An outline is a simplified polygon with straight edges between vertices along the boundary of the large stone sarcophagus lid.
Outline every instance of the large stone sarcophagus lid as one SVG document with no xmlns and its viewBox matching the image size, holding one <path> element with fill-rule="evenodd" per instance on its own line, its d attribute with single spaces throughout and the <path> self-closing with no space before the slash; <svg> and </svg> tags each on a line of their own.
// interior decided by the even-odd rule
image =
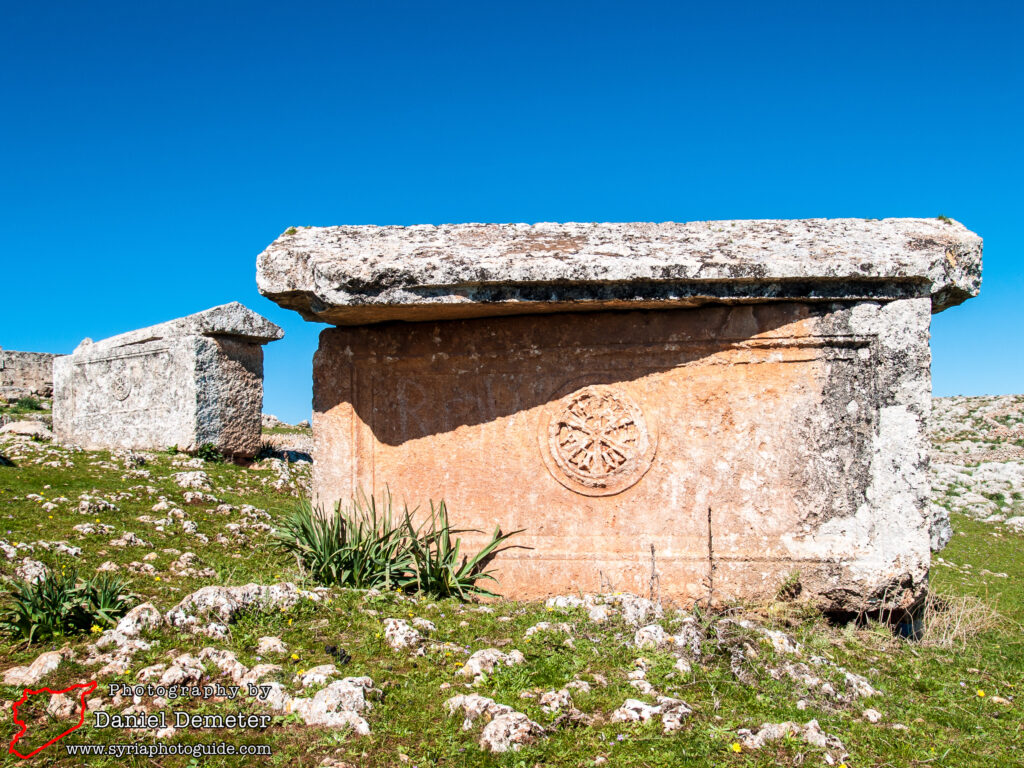
<svg viewBox="0 0 1024 768">
<path fill-rule="evenodd" d="M 253 456 L 260 445 L 263 384 L 263 344 L 284 337 L 281 328 L 235 301 L 181 318 L 95 342 L 85 339 L 72 354 L 54 360 L 54 433 L 59 441 L 91 449 L 161 449 L 173 446 L 190 451 L 211 443 L 226 455 Z"/>
<path fill-rule="evenodd" d="M 257 279 L 261 293 L 306 317 L 339 326 L 323 331 L 314 363 L 314 494 L 324 505 L 387 487 L 413 504 L 444 498 L 459 528 L 525 530 L 494 563 L 503 595 L 528 598 L 582 590 L 654 591 L 683 604 L 766 597 L 794 581 L 824 609 L 852 611 L 911 606 L 923 592 L 932 546 L 944 545 L 949 523 L 928 507 L 926 422 L 930 405 L 929 315 L 977 294 L 981 275 L 981 238 L 950 220 L 832 220 L 369 227 L 291 228 L 259 255 Z"/>
</svg>

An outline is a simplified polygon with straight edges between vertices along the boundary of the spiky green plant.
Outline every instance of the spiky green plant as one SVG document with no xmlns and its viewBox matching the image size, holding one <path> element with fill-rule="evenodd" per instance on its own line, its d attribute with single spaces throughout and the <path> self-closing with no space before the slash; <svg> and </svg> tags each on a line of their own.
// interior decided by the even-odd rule
<svg viewBox="0 0 1024 768">
<path fill-rule="evenodd" d="M 412 562 L 403 519 L 394 517 L 391 494 L 386 491 L 379 508 L 375 498 L 360 493 L 346 510 L 336 503 L 334 514 L 325 514 L 321 506 L 314 507 L 306 500 L 301 501 L 298 510 L 284 522 L 274 535 L 274 544 L 278 549 L 293 555 L 315 581 L 327 585 L 339 585 L 362 589 L 376 588 L 385 589 L 404 588 L 409 580 Z"/>
<path fill-rule="evenodd" d="M 451 527 L 445 502 L 441 501 L 437 506 L 430 504 L 430 516 L 418 527 L 414 526 L 410 512 L 405 515 L 415 572 L 415 587 L 419 591 L 440 597 L 458 597 L 464 601 L 471 596 L 485 596 L 496 597 L 494 593 L 479 585 L 479 581 L 497 581 L 493 574 L 484 569 L 496 554 L 511 547 L 501 545 L 521 530 L 504 533 L 496 527 L 489 542 L 472 557 L 461 554 L 462 541 L 457 535 L 465 533 L 480 533 L 473 529 L 456 529 Z"/>
<path fill-rule="evenodd" d="M 221 451 L 212 443 L 207 442 L 201 445 L 197 450 L 195 456 L 209 463 L 224 463 L 224 457 Z"/>
<path fill-rule="evenodd" d="M 104 574 L 89 580 L 79 581 L 76 570 L 72 568 L 58 571 L 48 568 L 43 579 L 34 582 L 23 580 L 11 580 L 8 585 L 8 606 L 0 615 L 0 626 L 15 635 L 26 638 L 30 643 L 50 637 L 73 634 L 88 631 L 94 626 L 110 626 L 126 613 L 135 598 L 127 589 L 127 581 Z"/>
<path fill-rule="evenodd" d="M 404 505 L 400 513 L 396 513 L 390 491 L 386 490 L 380 502 L 360 491 L 348 508 L 336 504 L 333 516 L 303 500 L 294 514 L 285 520 L 274 534 L 274 546 L 279 550 L 292 555 L 313 580 L 326 585 L 337 585 L 363 589 L 398 589 L 423 592 L 441 597 L 456 596 L 464 600 L 472 596 L 493 596 L 478 581 L 497 581 L 485 568 L 494 555 L 506 548 L 500 546 L 519 531 L 506 534 L 496 529 L 489 543 L 473 557 L 461 555 L 462 543 L 457 535 L 471 531 L 451 528 L 445 502 L 430 506 L 430 515 L 419 524 L 415 524 L 416 511 Z"/>
<path fill-rule="evenodd" d="M 102 623 L 109 626 L 116 624 L 117 620 L 129 610 L 135 600 L 134 596 L 129 590 L 129 581 L 122 577 L 108 573 L 101 573 L 81 585 L 82 592 L 89 606 L 94 623 Z"/>
</svg>

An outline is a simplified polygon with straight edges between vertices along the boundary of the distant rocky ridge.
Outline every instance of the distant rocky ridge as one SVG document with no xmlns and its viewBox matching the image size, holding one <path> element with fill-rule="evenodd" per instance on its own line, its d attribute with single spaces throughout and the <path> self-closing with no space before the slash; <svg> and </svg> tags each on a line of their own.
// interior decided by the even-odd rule
<svg viewBox="0 0 1024 768">
<path fill-rule="evenodd" d="M 932 446 L 932 504 L 987 522 L 1000 523 L 1024 531 L 1024 395 L 1000 395 L 995 396 L 934 398 L 930 425 L 930 435 Z"/>
</svg>

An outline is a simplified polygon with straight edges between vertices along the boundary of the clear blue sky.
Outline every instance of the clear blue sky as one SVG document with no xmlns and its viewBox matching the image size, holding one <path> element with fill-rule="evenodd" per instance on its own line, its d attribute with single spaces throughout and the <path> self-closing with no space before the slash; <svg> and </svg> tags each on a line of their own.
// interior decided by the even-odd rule
<svg viewBox="0 0 1024 768">
<path fill-rule="evenodd" d="M 267 346 L 265 410 L 295 422 L 311 412 L 311 360 L 320 328 L 258 296 L 254 280 L 256 254 L 290 225 L 833 217 L 952 216 L 986 238 L 982 296 L 933 318 L 934 388 L 936 395 L 1024 392 L 1022 225 L 1024 176 L 1022 3 L 904 3 L 390 2 L 5 2 L 0 27 L 0 345 L 8 349 L 68 352 L 85 336 L 97 339 L 237 299 L 286 328 L 286 339 Z"/>
</svg>

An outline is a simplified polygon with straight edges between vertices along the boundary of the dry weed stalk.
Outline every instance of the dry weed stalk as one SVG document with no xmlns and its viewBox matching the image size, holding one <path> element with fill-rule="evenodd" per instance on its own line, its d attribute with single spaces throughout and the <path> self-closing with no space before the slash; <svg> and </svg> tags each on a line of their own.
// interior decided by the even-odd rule
<svg viewBox="0 0 1024 768">
<path fill-rule="evenodd" d="M 930 592 L 923 607 L 923 630 L 920 640 L 921 644 L 946 648 L 964 646 L 972 638 L 984 632 L 995 629 L 1002 620 L 999 614 L 985 601 L 973 595 L 956 595 L 945 593 Z"/>
</svg>

